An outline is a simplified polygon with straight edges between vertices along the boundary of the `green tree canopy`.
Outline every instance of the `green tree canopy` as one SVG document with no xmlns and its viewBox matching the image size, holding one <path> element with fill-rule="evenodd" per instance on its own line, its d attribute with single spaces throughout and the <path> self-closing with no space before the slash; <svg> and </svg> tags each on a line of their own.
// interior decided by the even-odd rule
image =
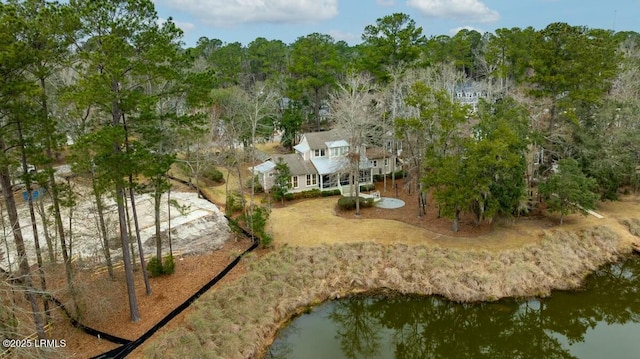
<svg viewBox="0 0 640 359">
<path fill-rule="evenodd" d="M 335 43 L 332 36 L 316 33 L 299 38 L 292 44 L 290 62 L 288 70 L 291 76 L 288 88 L 288 96 L 295 101 L 311 105 L 318 132 L 320 129 L 320 110 L 323 102 L 327 100 L 329 91 L 335 84 L 343 68 Z"/>
<path fill-rule="evenodd" d="M 421 48 L 426 43 L 426 39 L 422 34 L 422 28 L 416 26 L 415 22 L 409 15 L 402 13 L 396 13 L 377 19 L 376 24 L 366 26 L 362 38 L 364 42 L 362 49 L 362 70 L 368 71 L 380 80 L 386 82 L 389 78 L 389 70 L 402 65 L 409 66 L 413 65 L 419 58 L 422 50 Z"/>
<path fill-rule="evenodd" d="M 559 220 L 561 225 L 566 214 L 578 212 L 586 216 L 587 210 L 594 209 L 599 196 L 595 191 L 597 187 L 597 183 L 595 179 L 585 176 L 578 164 L 574 159 L 569 158 L 558 161 L 557 171 L 548 178 L 546 182 L 540 184 L 539 191 L 544 197 L 548 205 L 548 210 L 552 212 L 559 212 L 561 216 Z"/>
<path fill-rule="evenodd" d="M 587 106 L 597 103 L 611 87 L 618 65 L 618 58 L 616 54 L 617 45 L 610 31 L 591 29 L 579 26 L 571 26 L 565 23 L 553 23 L 537 33 L 531 49 L 532 53 L 531 66 L 533 74 L 525 80 L 532 85 L 531 94 L 536 97 L 548 98 L 551 102 L 550 111 L 549 134 L 553 132 L 559 114 L 563 113 L 567 116 L 571 116 L 577 106 Z"/>
<path fill-rule="evenodd" d="M 247 52 L 250 73 L 253 81 L 266 81 L 281 77 L 286 72 L 287 62 L 287 58 L 289 50 L 285 43 L 279 40 L 268 40 L 262 37 L 258 37 L 248 45 Z"/>
<path fill-rule="evenodd" d="M 282 158 L 278 158 L 275 167 L 275 176 L 274 183 L 271 189 L 271 194 L 274 200 L 278 200 L 282 201 L 283 206 L 286 193 L 289 191 L 289 184 L 291 180 L 291 173 L 289 168 Z"/>
</svg>

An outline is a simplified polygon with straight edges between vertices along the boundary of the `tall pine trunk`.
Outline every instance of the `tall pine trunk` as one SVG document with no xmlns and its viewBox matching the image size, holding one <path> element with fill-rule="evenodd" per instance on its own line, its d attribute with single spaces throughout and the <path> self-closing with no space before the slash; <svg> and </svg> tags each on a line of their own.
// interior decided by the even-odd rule
<svg viewBox="0 0 640 359">
<path fill-rule="evenodd" d="M 135 247 L 132 240 L 131 239 L 133 235 L 133 229 L 134 231 L 131 221 L 131 217 L 129 213 L 129 208 L 126 191 L 125 190 L 124 197 L 124 205 L 127 228 L 129 239 L 128 244 L 129 242 L 129 248 L 131 257 L 131 261 L 134 269 L 135 270 L 136 263 L 135 256 Z"/>
<path fill-rule="evenodd" d="M 162 193 L 161 192 L 156 178 L 156 182 L 154 192 L 154 222 L 156 242 L 156 254 L 159 266 L 162 267 L 162 243 L 160 221 L 160 215 L 161 197 Z"/>
<path fill-rule="evenodd" d="M 41 200 L 38 207 L 36 207 L 39 215 L 41 219 L 43 232 L 47 246 L 47 251 L 50 263 L 55 263 L 56 260 L 53 241 L 49 232 L 48 223 L 49 225 L 49 220 L 47 216 L 46 211 L 44 207 L 44 200 Z"/>
<path fill-rule="evenodd" d="M 96 182 L 95 174 L 92 169 L 91 173 L 92 187 L 96 204 L 96 208 L 98 213 L 98 221 L 100 233 L 102 238 L 103 246 L 103 250 L 107 267 L 108 274 L 111 279 L 115 278 L 111 256 L 110 252 L 108 234 L 104 218 L 104 204 Z"/>
<path fill-rule="evenodd" d="M 70 288 L 73 288 L 73 281 L 72 270 L 66 239 L 66 235 L 64 230 L 64 226 L 61 215 L 60 196 L 59 187 L 55 180 L 54 170 L 50 167 L 49 171 L 49 185 L 51 189 L 50 193 L 52 196 L 54 219 L 59 240 L 60 240 L 61 249 L 67 282 Z M 76 292 L 73 289 L 72 292 Z"/>
<path fill-rule="evenodd" d="M 131 254 L 128 249 L 129 239 L 127 228 L 127 220 L 125 212 L 125 192 L 122 178 L 116 178 L 115 183 L 115 188 L 120 234 L 127 291 L 128 295 L 130 312 L 130 320 L 137 323 L 140 319 L 140 315 L 135 290 L 135 286 Z M 119 104 L 119 100 L 115 98 L 112 103 L 112 122 L 113 126 L 120 126 L 122 114 Z M 120 143 L 117 141 L 113 143 L 113 152 L 117 157 L 121 152 Z M 111 85 L 111 89 L 114 95 L 119 93 L 119 83 L 114 80 Z"/>
<path fill-rule="evenodd" d="M 45 163 L 45 170 L 49 176 L 48 180 L 53 203 L 53 212 L 56 227 L 61 246 L 61 250 L 63 258 L 67 283 L 69 289 L 74 303 L 74 307 L 77 315 L 80 314 L 77 298 L 77 294 L 73 280 L 71 260 L 67 246 L 66 236 L 65 234 L 60 205 L 60 195 L 59 188 L 55 179 L 55 171 L 53 167 L 54 157 L 54 144 L 52 136 L 55 134 L 55 127 L 48 114 L 48 106 L 45 77 L 39 79 L 41 91 L 41 110 L 43 114 L 43 129 L 45 136 L 45 153 L 49 160 Z"/>
<path fill-rule="evenodd" d="M 127 223 L 124 205 L 125 201 L 124 190 L 123 185 L 117 181 L 116 184 L 116 198 L 120 233 L 123 257 L 123 262 L 125 271 L 126 283 L 128 295 L 130 311 L 130 320 L 137 323 L 140 319 L 140 315 L 135 290 L 135 285 L 133 275 L 133 267 L 131 261 L 131 255 L 128 249 L 129 238 L 127 230 Z"/>
<path fill-rule="evenodd" d="M 146 262 L 144 256 L 144 252 L 141 240 L 139 223 L 138 219 L 135 199 L 133 182 L 133 178 L 131 174 L 129 176 L 129 192 L 131 201 L 131 205 L 133 217 L 139 256 L 141 268 L 142 269 L 143 279 L 145 286 L 146 294 L 151 296 L 152 292 L 146 268 Z"/>
<path fill-rule="evenodd" d="M 145 285 L 146 294 L 149 295 L 152 293 L 147 271 L 146 270 L 146 265 L 144 256 L 144 252 L 141 240 L 139 223 L 137 213 L 137 209 L 135 199 L 133 174 L 129 173 L 128 179 L 129 185 L 129 193 L 131 202 L 131 206 L 134 222 L 135 231 L 141 268 L 142 269 L 143 281 Z M 129 133 L 125 113 L 122 116 L 124 131 L 125 129 L 125 150 L 129 152 Z M 133 259 L 136 256 L 132 253 Z"/>
<path fill-rule="evenodd" d="M 167 194 L 168 198 L 167 199 L 167 209 L 168 213 L 167 218 L 167 233 L 169 249 L 170 256 L 173 257 L 172 247 L 171 228 L 171 185 L 169 181 L 168 175 L 165 174 L 167 182 L 168 183 L 169 183 Z"/>
<path fill-rule="evenodd" d="M 460 211 L 461 213 L 460 209 L 456 208 L 455 211 L 452 228 L 452 231 L 457 233 L 459 229 L 459 225 Z"/>
<path fill-rule="evenodd" d="M 27 201 L 29 210 L 35 250 L 36 252 L 37 270 L 40 281 L 40 285 L 43 292 L 47 292 L 46 278 L 44 273 L 42 255 L 39 239 L 39 236 L 37 222 L 33 201 L 34 201 L 32 187 L 31 175 L 28 171 L 28 167 L 23 133 L 22 132 L 22 127 L 19 121 L 17 125 L 20 148 L 22 168 L 24 175 L 24 179 L 27 195 Z M 50 311 L 49 308 L 49 302 L 46 295 L 41 297 L 42 298 L 45 315 L 49 322 Z"/>
<path fill-rule="evenodd" d="M 0 185 L 2 188 L 3 195 L 12 229 L 18 257 L 19 282 L 24 288 L 24 294 L 30 305 L 38 337 L 42 339 L 45 338 L 44 325 L 41 313 L 39 309 L 31 276 L 30 267 L 28 261 L 15 201 L 11 186 L 11 180 L 8 166 L 5 162 L 0 165 Z M 0 149 L 4 152 L 7 148 L 3 140 L 0 139 Z"/>
<path fill-rule="evenodd" d="M 316 120 L 316 124 L 317 128 L 316 129 L 318 132 L 321 131 L 320 110 L 320 88 L 315 88 L 314 91 L 314 116 Z"/>
</svg>

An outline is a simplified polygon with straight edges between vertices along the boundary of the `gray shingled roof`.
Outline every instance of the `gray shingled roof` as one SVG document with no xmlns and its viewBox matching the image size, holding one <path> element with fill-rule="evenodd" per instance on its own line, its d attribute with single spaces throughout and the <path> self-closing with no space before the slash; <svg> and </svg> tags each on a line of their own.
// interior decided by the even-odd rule
<svg viewBox="0 0 640 359">
<path fill-rule="evenodd" d="M 318 173 L 312 163 L 303 160 L 301 156 L 297 154 L 287 154 L 285 155 L 281 155 L 275 156 L 271 159 L 274 163 L 278 163 L 280 157 L 286 163 L 289 168 L 291 175 L 295 175 L 316 174 Z"/>
<path fill-rule="evenodd" d="M 304 134 L 311 149 L 312 150 L 326 148 L 326 142 L 329 142 L 341 140 L 345 140 L 344 136 L 336 129 L 332 129 L 332 130 L 320 132 L 313 132 Z"/>
</svg>

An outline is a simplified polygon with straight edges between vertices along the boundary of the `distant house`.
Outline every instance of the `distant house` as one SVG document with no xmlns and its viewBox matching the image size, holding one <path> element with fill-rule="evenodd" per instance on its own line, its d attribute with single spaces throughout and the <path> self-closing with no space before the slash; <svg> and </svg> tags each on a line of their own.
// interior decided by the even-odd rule
<svg viewBox="0 0 640 359">
<path fill-rule="evenodd" d="M 273 187 L 276 174 L 275 169 L 277 161 L 282 161 L 287 164 L 291 173 L 290 186 L 290 192 L 300 192 L 313 189 L 326 190 L 340 189 L 350 184 L 349 175 L 349 161 L 346 155 L 350 152 L 350 144 L 336 129 L 328 131 L 307 133 L 302 135 L 300 142 L 294 146 L 295 154 L 277 155 L 254 167 L 257 176 L 264 189 L 268 191 Z M 395 156 L 380 149 L 370 148 L 365 148 L 361 153 L 359 164 L 359 181 L 360 185 L 373 183 L 373 175 L 389 171 L 391 161 L 395 161 Z"/>
<path fill-rule="evenodd" d="M 465 83 L 460 85 L 456 86 L 455 91 L 455 100 L 460 103 L 471 106 L 473 112 L 476 112 L 480 98 L 486 98 L 486 93 L 480 89 L 478 84 L 472 83 Z"/>
</svg>

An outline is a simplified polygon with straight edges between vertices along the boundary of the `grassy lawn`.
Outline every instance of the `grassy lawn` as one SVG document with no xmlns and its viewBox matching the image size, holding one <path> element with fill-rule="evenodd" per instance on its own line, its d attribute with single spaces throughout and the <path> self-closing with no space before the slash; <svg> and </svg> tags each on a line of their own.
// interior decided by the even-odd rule
<svg viewBox="0 0 640 359">
<path fill-rule="evenodd" d="M 556 218 L 552 216 L 544 218 L 520 218 L 514 224 L 495 226 L 493 230 L 478 236 L 470 237 L 451 236 L 447 231 L 434 231 L 418 227 L 395 220 L 353 218 L 349 219 L 337 216 L 335 205 L 338 197 L 332 197 L 302 201 L 297 203 L 289 204 L 285 207 L 272 209 L 269 225 L 275 240 L 274 245 L 310 246 L 365 242 L 385 244 L 432 245 L 444 247 L 466 249 L 483 249 L 495 251 L 518 248 L 525 245 L 539 242 L 547 232 L 557 229 L 578 231 L 585 228 L 605 225 L 621 235 L 622 240 L 630 242 L 635 239 L 620 221 L 640 215 L 640 196 L 626 196 L 621 201 L 600 203 L 597 211 L 604 215 L 604 219 L 574 214 L 567 217 L 564 225 L 559 226 Z"/>
</svg>

